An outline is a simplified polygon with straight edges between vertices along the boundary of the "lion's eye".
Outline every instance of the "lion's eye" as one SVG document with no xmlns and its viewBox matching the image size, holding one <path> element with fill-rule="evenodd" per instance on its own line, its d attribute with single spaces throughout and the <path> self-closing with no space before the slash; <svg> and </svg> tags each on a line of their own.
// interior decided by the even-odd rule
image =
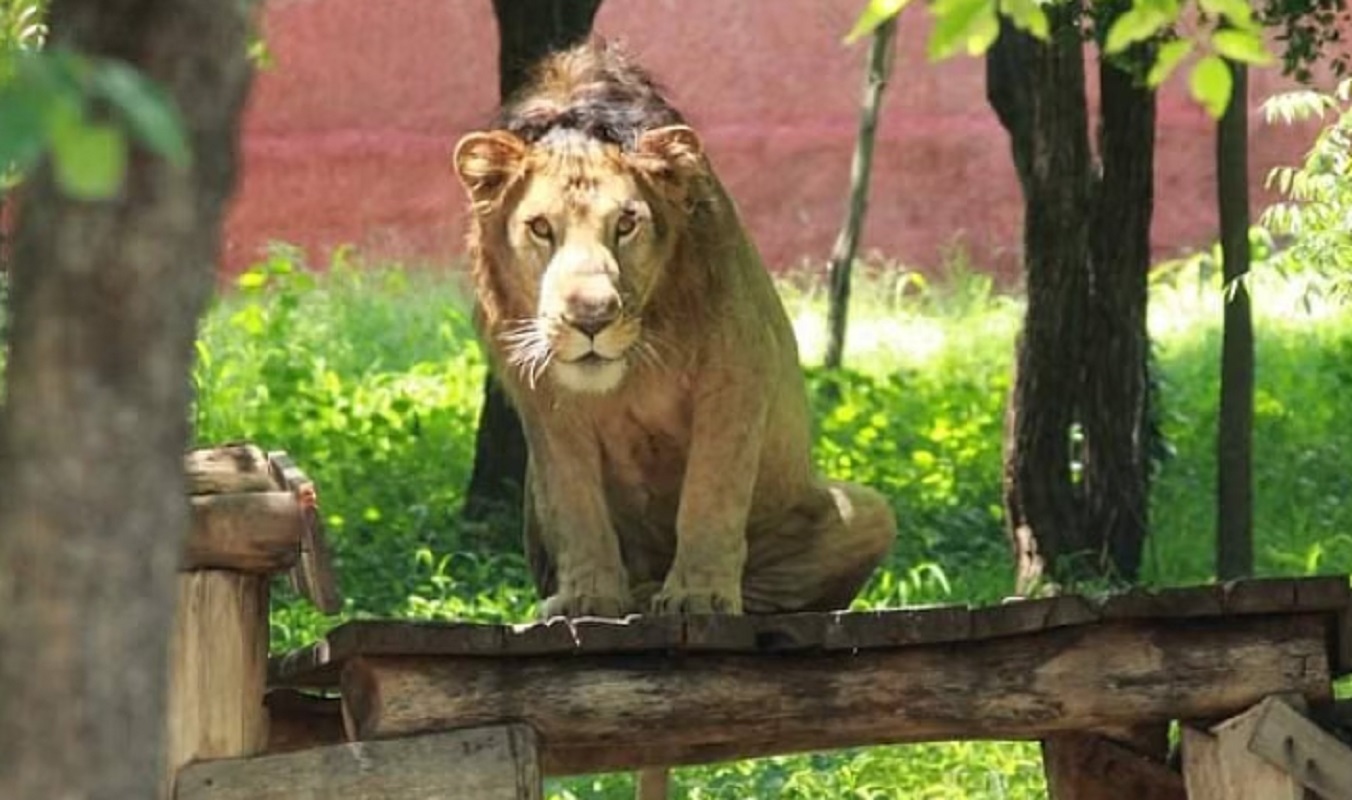
<svg viewBox="0 0 1352 800">
<path fill-rule="evenodd" d="M 534 217 L 527 221 L 528 231 L 535 237 L 543 241 L 552 241 L 552 229 L 547 219 L 543 217 Z"/>
<path fill-rule="evenodd" d="M 632 234 L 637 229 L 637 218 L 635 213 L 631 211 L 626 211 L 617 219 L 615 229 L 617 237 L 624 238 Z"/>
</svg>

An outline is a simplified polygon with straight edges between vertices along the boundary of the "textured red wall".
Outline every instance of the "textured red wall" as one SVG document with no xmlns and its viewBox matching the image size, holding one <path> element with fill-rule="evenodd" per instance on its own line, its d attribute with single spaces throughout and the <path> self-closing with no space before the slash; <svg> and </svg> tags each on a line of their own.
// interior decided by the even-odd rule
<svg viewBox="0 0 1352 800">
<path fill-rule="evenodd" d="M 462 251 L 463 199 L 447 163 L 456 138 L 491 118 L 496 101 L 496 32 L 488 0 L 269 0 L 262 28 L 276 64 L 258 78 L 247 115 L 242 183 L 227 225 L 225 264 L 233 272 L 256 258 L 270 239 L 309 247 L 318 264 L 336 244 L 354 243 L 371 256 L 448 263 Z M 597 33 L 624 41 L 670 90 L 676 102 L 702 133 L 714 161 L 772 267 L 823 262 L 842 218 L 866 47 L 843 47 L 840 40 L 861 4 L 858 0 L 607 0 L 597 20 Z M 864 245 L 916 265 L 933 266 L 945 245 L 961 241 L 977 262 L 1009 273 L 1016 264 L 1021 208 L 1006 138 L 984 100 L 984 62 L 964 57 L 933 65 L 924 57 L 925 16 L 918 8 L 904 17 L 893 81 L 885 99 Z M 1213 127 L 1175 79 L 1160 98 L 1155 244 L 1160 255 L 1204 244 L 1214 238 Z M 1255 119 L 1252 140 L 1255 187 L 1269 166 L 1298 159 L 1311 134 L 1270 127 Z M 1253 105 L 1279 86 L 1270 70 L 1253 80 Z"/>
</svg>

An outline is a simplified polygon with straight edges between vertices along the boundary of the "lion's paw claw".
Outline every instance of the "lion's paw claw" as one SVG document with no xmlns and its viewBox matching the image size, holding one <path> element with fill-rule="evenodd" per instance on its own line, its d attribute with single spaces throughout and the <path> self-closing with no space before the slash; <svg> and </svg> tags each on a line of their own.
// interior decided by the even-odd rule
<svg viewBox="0 0 1352 800">
<path fill-rule="evenodd" d="M 631 604 L 619 596 L 612 596 L 560 593 L 547 598 L 541 606 L 540 617 L 544 619 L 560 616 L 573 618 L 586 616 L 619 618 L 629 613 Z"/>
<path fill-rule="evenodd" d="M 660 615 L 736 614 L 742 613 L 742 605 L 740 593 L 730 593 L 711 590 L 681 590 L 665 589 L 653 597 L 651 604 L 652 613 Z"/>
</svg>

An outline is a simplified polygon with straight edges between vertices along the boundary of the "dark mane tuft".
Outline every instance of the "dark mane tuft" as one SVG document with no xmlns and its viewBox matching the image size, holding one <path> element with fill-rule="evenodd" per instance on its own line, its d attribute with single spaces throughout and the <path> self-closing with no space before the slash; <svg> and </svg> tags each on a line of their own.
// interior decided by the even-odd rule
<svg viewBox="0 0 1352 800">
<path fill-rule="evenodd" d="M 647 130 L 685 122 L 662 95 L 659 87 L 646 72 L 631 62 L 621 48 L 603 41 L 581 45 L 551 56 L 540 64 L 529 83 L 503 106 L 494 126 L 512 133 L 529 143 L 535 143 L 557 131 L 576 131 L 594 139 L 632 150 L 640 134 Z"/>
</svg>

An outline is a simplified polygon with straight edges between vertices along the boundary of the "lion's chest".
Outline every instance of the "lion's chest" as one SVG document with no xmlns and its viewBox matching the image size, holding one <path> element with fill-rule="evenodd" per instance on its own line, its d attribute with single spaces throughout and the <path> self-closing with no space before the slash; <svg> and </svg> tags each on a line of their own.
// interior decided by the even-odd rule
<svg viewBox="0 0 1352 800">
<path fill-rule="evenodd" d="M 667 516 L 674 517 L 689 451 L 692 414 L 687 392 L 677 384 L 664 391 L 651 392 L 597 419 L 596 428 L 602 450 L 607 494 L 611 503 L 622 516 L 641 515 L 651 523 Z"/>
</svg>

